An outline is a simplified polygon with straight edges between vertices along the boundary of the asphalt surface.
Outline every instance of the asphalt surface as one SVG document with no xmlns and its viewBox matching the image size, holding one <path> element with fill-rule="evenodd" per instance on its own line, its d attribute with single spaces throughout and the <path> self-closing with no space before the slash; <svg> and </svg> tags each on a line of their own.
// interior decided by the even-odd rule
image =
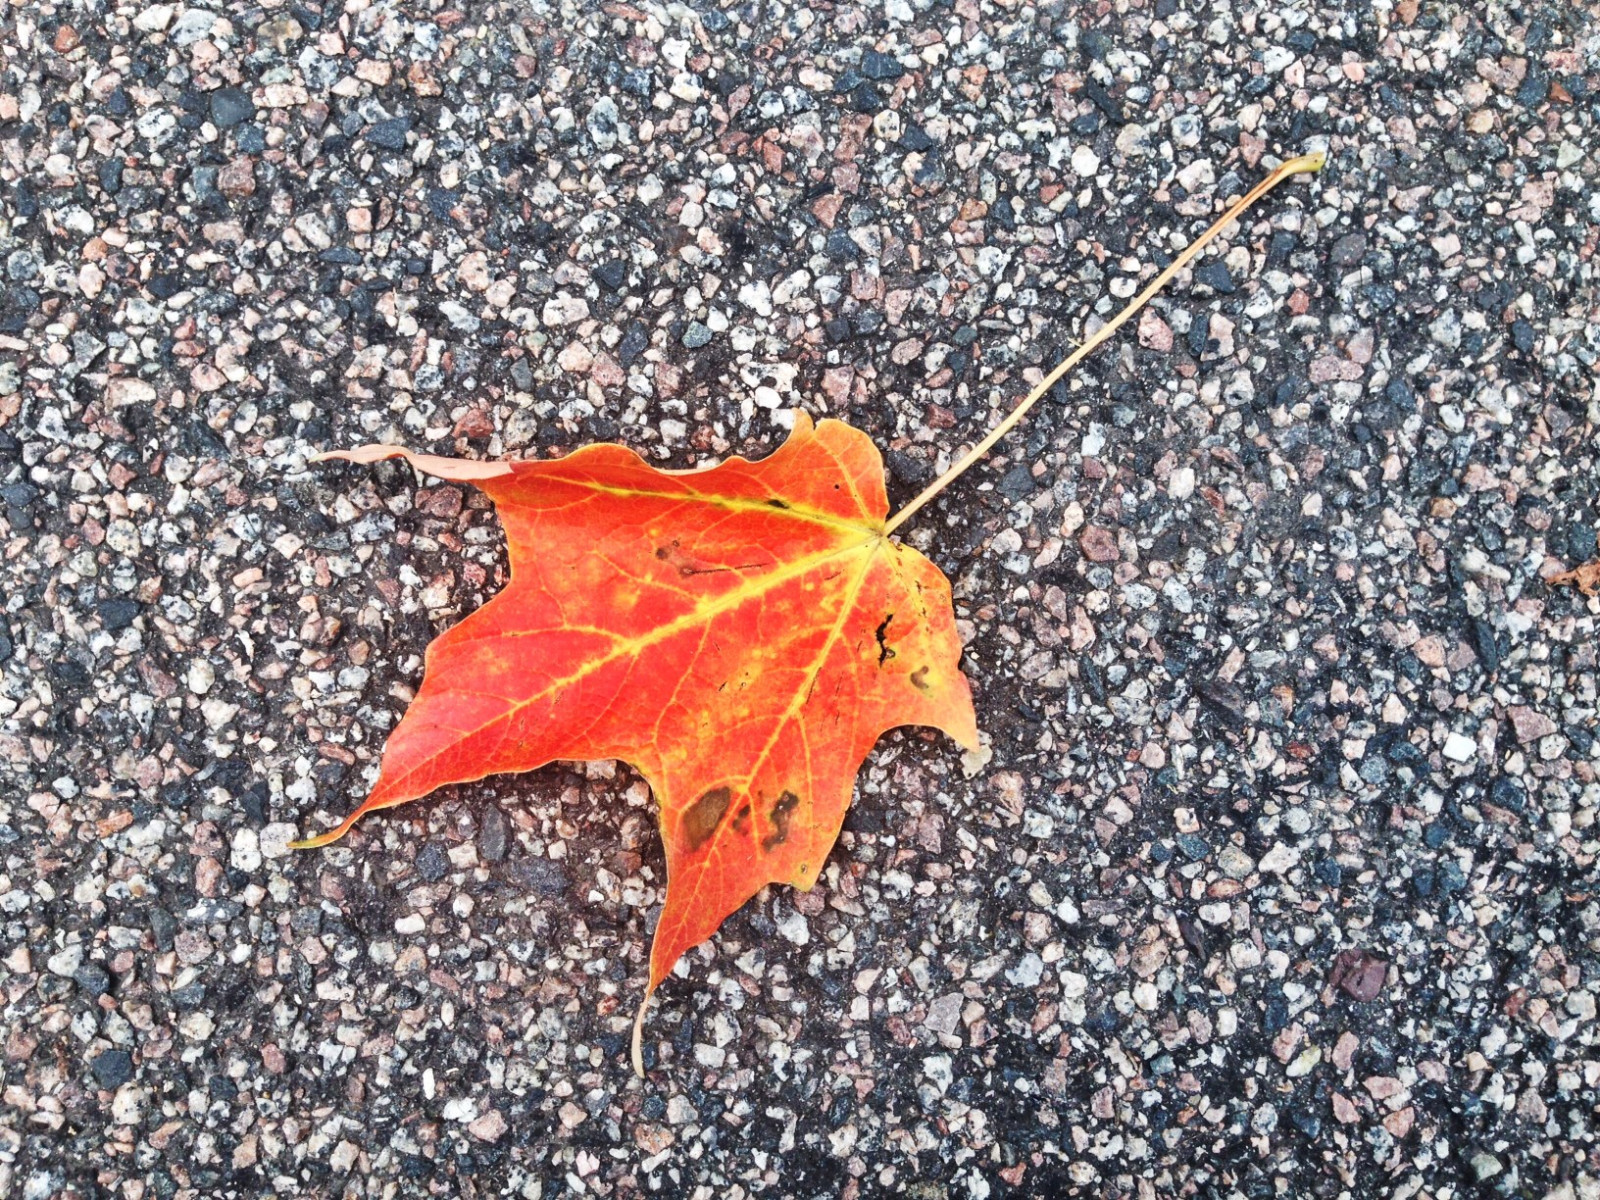
<svg viewBox="0 0 1600 1200">
<path fill-rule="evenodd" d="M 0 1194 L 19 1197 L 458 1196 L 1598 1197 L 1597 600 L 1544 578 L 1596 557 L 1597 451 L 1600 27 L 1581 4 L 1231 3 L 748 5 L 131 4 L 14 3 L 0 19 Z M 884 447 L 895 498 L 906 500 L 1274 162 L 1323 148 L 1328 168 L 1279 190 L 904 533 L 952 577 L 988 761 L 912 730 L 882 740 L 820 886 L 759 896 L 661 988 L 639 1081 L 625 1051 L 664 875 L 649 792 L 625 766 L 566 766 L 460 788 L 372 819 L 330 851 L 286 850 L 360 802 L 432 636 L 497 591 L 505 546 L 482 497 L 391 465 L 307 467 L 310 453 L 376 440 L 465 457 L 544 456 L 615 439 L 670 467 L 770 451 L 795 410 L 851 420 Z"/>
</svg>

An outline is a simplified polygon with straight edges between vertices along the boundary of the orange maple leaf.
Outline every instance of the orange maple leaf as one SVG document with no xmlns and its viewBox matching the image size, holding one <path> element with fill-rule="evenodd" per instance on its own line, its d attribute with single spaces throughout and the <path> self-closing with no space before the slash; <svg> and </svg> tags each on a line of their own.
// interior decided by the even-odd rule
<svg viewBox="0 0 1600 1200">
<path fill-rule="evenodd" d="M 682 956 L 770 881 L 812 886 L 840 829 L 859 767 L 883 731 L 902 725 L 936 726 L 972 750 L 979 737 L 946 578 L 928 558 L 886 536 L 888 505 L 880 454 L 867 435 L 841 422 L 796 415 L 793 433 L 778 451 L 757 463 L 735 458 L 701 472 L 661 472 L 621 445 L 591 445 L 555 462 L 469 463 L 378 445 L 328 456 L 363 462 L 400 455 L 428 474 L 476 484 L 494 501 L 507 536 L 512 579 L 501 593 L 428 646 L 422 687 L 386 743 L 378 780 L 365 802 L 336 829 L 301 845 L 326 845 L 366 813 L 415 800 L 439 787 L 569 759 L 622 759 L 644 774 L 658 800 L 668 873 L 667 895 L 654 935 L 647 996 Z"/>
<path fill-rule="evenodd" d="M 436 477 L 477 484 L 495 501 L 507 535 L 513 577 L 504 591 L 428 646 L 423 685 L 386 745 L 377 782 L 366 801 L 331 832 L 295 845 L 317 847 L 339 838 L 364 814 L 421 797 L 441 786 L 536 767 L 556 759 L 625 759 L 647 777 L 658 799 L 669 887 L 653 940 L 648 987 L 634 1027 L 633 1065 L 642 1073 L 639 1036 L 648 998 L 680 957 L 769 881 L 812 887 L 838 834 L 858 769 L 882 732 L 900 725 L 935 726 L 971 750 L 979 738 L 946 579 L 932 562 L 889 536 L 1004 436 L 1073 366 L 1113 334 L 1225 227 L 1285 178 L 1322 167 L 1322 153 L 1286 161 L 1259 183 L 1038 384 L 1014 411 L 890 520 L 880 454 L 865 434 L 841 422 L 796 415 L 793 433 L 780 449 L 759 463 L 735 458 L 705 472 L 660 471 L 620 445 L 594 445 L 554 462 L 469 462 L 376 445 L 322 456 L 364 462 L 399 456 Z"/>
</svg>

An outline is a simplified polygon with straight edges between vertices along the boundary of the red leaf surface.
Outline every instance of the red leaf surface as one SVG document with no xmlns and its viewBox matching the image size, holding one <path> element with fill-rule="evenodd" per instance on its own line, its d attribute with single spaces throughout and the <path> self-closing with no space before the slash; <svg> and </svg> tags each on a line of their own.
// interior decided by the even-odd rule
<svg viewBox="0 0 1600 1200">
<path fill-rule="evenodd" d="M 422 687 L 388 741 L 373 792 L 338 828 L 304 845 L 321 845 L 342 835 L 361 815 L 422 797 L 438 787 L 565 760 L 627 760 L 647 778 L 659 803 L 669 882 L 651 953 L 648 996 L 680 958 L 769 881 L 812 886 L 839 832 L 859 767 L 882 732 L 900 725 L 935 726 L 972 750 L 978 735 L 946 578 L 933 563 L 884 532 L 888 508 L 880 453 L 865 434 L 841 422 L 797 416 L 791 438 L 769 458 L 753 463 L 737 457 L 705 472 L 661 472 L 621 445 L 593 445 L 553 462 L 482 463 L 417 455 L 382 445 L 330 456 L 361 462 L 402 455 L 424 472 L 480 486 L 495 502 L 510 547 L 511 581 L 504 591 L 428 646 Z"/>
</svg>

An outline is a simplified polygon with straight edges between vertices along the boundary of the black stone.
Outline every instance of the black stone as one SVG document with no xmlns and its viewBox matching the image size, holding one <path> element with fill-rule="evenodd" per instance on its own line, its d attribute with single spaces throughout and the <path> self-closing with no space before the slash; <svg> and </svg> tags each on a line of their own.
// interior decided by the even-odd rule
<svg viewBox="0 0 1600 1200">
<path fill-rule="evenodd" d="M 1360 232 L 1345 235 L 1336 241 L 1329 252 L 1329 260 L 1333 265 L 1347 268 L 1359 264 L 1366 252 L 1367 245 L 1365 236 Z"/>
<path fill-rule="evenodd" d="M 868 115 L 875 115 L 885 107 L 885 102 L 876 88 L 870 83 L 863 81 L 850 91 L 848 99 L 850 109 L 855 112 Z"/>
<path fill-rule="evenodd" d="M 447 874 L 449 869 L 449 862 L 447 857 L 437 844 L 430 842 L 417 854 L 415 862 L 419 876 L 427 883 L 436 883 Z"/>
<path fill-rule="evenodd" d="M 24 219 L 30 219 L 39 213 L 39 205 L 33 187 L 25 178 L 17 182 L 14 191 L 14 208 L 18 217 Z"/>
<path fill-rule="evenodd" d="M 1315 1139 L 1319 1136 L 1321 1128 L 1321 1119 L 1313 1113 L 1304 1109 L 1296 1108 L 1290 1111 L 1290 1121 L 1303 1135 L 1310 1139 Z"/>
<path fill-rule="evenodd" d="M 115 631 L 127 628 L 136 620 L 142 610 L 142 605 L 135 601 L 123 598 L 114 598 L 101 601 L 98 605 L 97 609 L 103 628 L 108 631 Z"/>
<path fill-rule="evenodd" d="M 178 929 L 178 920 L 164 908 L 151 908 L 149 919 L 152 936 L 158 950 L 168 951 L 173 948 L 175 935 Z"/>
<path fill-rule="evenodd" d="M 92 678 L 89 670 L 75 659 L 68 657 L 51 664 L 51 673 L 54 678 L 69 687 L 76 688 L 83 688 L 88 686 Z"/>
<path fill-rule="evenodd" d="M 1491 674 L 1498 669 L 1501 659 L 1500 647 L 1492 626 L 1483 618 L 1473 618 L 1471 629 L 1475 650 L 1485 672 Z"/>
<path fill-rule="evenodd" d="M 873 50 L 868 50 L 863 53 L 859 72 L 868 79 L 879 81 L 899 79 L 905 72 L 904 67 L 897 59 Z"/>
<path fill-rule="evenodd" d="M 127 1051 L 116 1049 L 108 1049 L 95 1056 L 90 1062 L 90 1069 L 100 1087 L 105 1090 L 114 1090 L 131 1079 L 134 1072 L 134 1064 L 131 1056 Z"/>
<path fill-rule="evenodd" d="M 239 88 L 222 88 L 210 93 L 209 112 L 211 123 L 219 129 L 229 129 L 255 118 L 256 110 L 249 92 Z"/>
<path fill-rule="evenodd" d="M 1568 528 L 1566 539 L 1568 558 L 1575 563 L 1584 563 L 1594 559 L 1600 551 L 1600 544 L 1595 527 L 1586 523 L 1575 523 Z"/>
<path fill-rule="evenodd" d="M 1019 463 L 1008 470 L 999 483 L 999 491 L 1009 499 L 1019 501 L 1034 494 L 1039 487 L 1028 464 Z"/>
<path fill-rule="evenodd" d="M 1276 1035 L 1289 1024 L 1289 1011 L 1286 998 L 1280 993 L 1268 997 L 1262 1023 L 1263 1032 L 1269 1035 Z"/>
<path fill-rule="evenodd" d="M 195 168 L 191 176 L 191 184 L 194 188 L 196 199 L 202 206 L 215 209 L 226 206 L 226 202 L 217 186 L 217 179 L 220 168 L 213 165 L 203 165 Z"/>
<path fill-rule="evenodd" d="M 899 450 L 889 450 L 885 456 L 891 475 L 898 481 L 913 485 L 921 485 L 932 481 L 934 474 L 932 465 L 926 460 Z"/>
<path fill-rule="evenodd" d="M 510 874 L 515 882 L 542 895 L 549 896 L 559 896 L 569 888 L 570 882 L 567 872 L 559 863 L 544 857 L 519 859 L 510 867 Z"/>
<path fill-rule="evenodd" d="M 111 978 L 106 969 L 98 963 L 84 962 L 73 974 L 74 981 L 85 994 L 91 997 L 97 997 L 110 991 Z"/>
<path fill-rule="evenodd" d="M 1118 125 L 1125 123 L 1125 118 L 1119 102 L 1102 86 L 1091 79 L 1085 82 L 1085 94 L 1110 122 Z"/>
<path fill-rule="evenodd" d="M 1535 343 L 1535 331 L 1531 323 L 1524 319 L 1518 319 L 1513 322 L 1511 329 L 1512 341 L 1517 350 L 1525 354 L 1533 351 Z"/>
<path fill-rule="evenodd" d="M 885 319 L 881 311 L 874 309 L 863 309 L 854 318 L 852 324 L 855 333 L 859 335 L 869 335 L 875 333 L 882 328 Z"/>
<path fill-rule="evenodd" d="M 1538 71 L 1530 71 L 1516 93 L 1517 102 L 1527 108 L 1536 108 L 1548 99 L 1550 92 L 1549 78 L 1545 73 Z"/>
<path fill-rule="evenodd" d="M 828 234 L 826 241 L 826 252 L 828 257 L 836 261 L 854 261 L 860 257 L 860 249 L 845 229 L 835 229 Z"/>
<path fill-rule="evenodd" d="M 236 802 L 240 810 L 252 826 L 259 826 L 265 824 L 267 819 L 267 805 L 269 794 L 265 782 L 257 781 L 238 793 Z"/>
<path fill-rule="evenodd" d="M 1494 804 L 1502 808 L 1517 812 L 1523 811 L 1526 805 L 1526 789 L 1519 779 L 1509 776 L 1500 776 L 1491 786 L 1489 800 Z"/>
<path fill-rule="evenodd" d="M 501 862 L 506 856 L 509 832 L 507 819 L 502 809 L 497 806 L 492 806 L 484 814 L 477 836 L 478 853 L 488 862 Z"/>
<path fill-rule="evenodd" d="M 912 152 L 924 152 L 935 148 L 939 143 L 924 131 L 920 126 L 913 124 L 907 124 L 898 140 L 898 144 L 902 149 Z"/>
<path fill-rule="evenodd" d="M 10 507 L 26 510 L 41 496 L 40 490 L 24 481 L 0 486 L 0 498 Z"/>
<path fill-rule="evenodd" d="M 332 247 L 321 252 L 318 256 L 319 261 L 330 264 L 352 266 L 361 264 L 362 259 L 359 253 L 348 247 Z"/>
<path fill-rule="evenodd" d="M 206 988 L 202 983 L 196 982 L 183 987 L 175 989 L 170 994 L 174 1006 L 180 1010 L 191 1011 L 198 1009 L 206 1002 Z"/>
<path fill-rule="evenodd" d="M 459 191 L 434 188 L 428 188 L 427 193 L 428 207 L 435 218 L 442 221 L 453 220 L 452 211 L 461 199 Z"/>
<path fill-rule="evenodd" d="M 1385 389 L 1385 398 L 1400 411 L 1407 414 L 1415 413 L 1416 409 L 1415 393 L 1410 383 L 1403 377 L 1396 376 L 1391 378 Z"/>
<path fill-rule="evenodd" d="M 125 168 L 124 160 L 120 157 L 113 156 L 100 164 L 97 170 L 97 178 L 102 189 L 109 195 L 115 195 L 121 190 L 123 173 Z"/>
<path fill-rule="evenodd" d="M 1274 233 L 1269 241 L 1266 265 L 1270 268 L 1279 268 L 1286 264 L 1297 243 L 1294 234 L 1284 231 Z"/>
<path fill-rule="evenodd" d="M 634 321 L 628 326 L 618 348 L 619 362 L 625 367 L 629 366 L 649 347 L 649 334 L 642 322 Z"/>
<path fill-rule="evenodd" d="M 375 122 L 366 130 L 365 139 L 369 144 L 391 151 L 405 150 L 407 134 L 411 126 L 411 119 L 405 115 Z"/>
<path fill-rule="evenodd" d="M 1224 295 L 1231 295 L 1237 290 L 1236 285 L 1226 264 L 1218 259 L 1210 259 L 1195 271 L 1197 281 Z"/>
<path fill-rule="evenodd" d="M 610 291 L 615 292 L 621 289 L 627 278 L 627 263 L 620 259 L 611 259 L 596 266 L 593 273 L 597 282 Z"/>
</svg>

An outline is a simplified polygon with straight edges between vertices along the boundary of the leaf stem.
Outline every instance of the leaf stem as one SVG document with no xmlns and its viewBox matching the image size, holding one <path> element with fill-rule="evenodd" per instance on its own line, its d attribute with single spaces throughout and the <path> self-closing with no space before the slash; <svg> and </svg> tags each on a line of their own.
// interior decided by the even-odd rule
<svg viewBox="0 0 1600 1200">
<path fill-rule="evenodd" d="M 1098 330 L 1048 374 L 1008 416 L 949 469 L 888 520 L 884 532 L 890 534 L 983 457 L 1003 437 L 1023 419 L 1031 409 L 1068 371 L 1105 341 L 1194 259 L 1204 247 L 1277 185 L 1293 175 L 1317 171 L 1325 164 L 1326 154 L 1319 151 L 1285 161 L 1234 204 L 1196 240 L 1187 247 L 1118 314 Z"/>
<path fill-rule="evenodd" d="M 642 1053 L 642 1035 L 645 1017 L 653 994 L 653 988 L 648 988 L 636 1013 L 632 1029 L 631 1046 L 631 1062 L 636 1075 L 642 1079 L 646 1077 Z"/>
</svg>

